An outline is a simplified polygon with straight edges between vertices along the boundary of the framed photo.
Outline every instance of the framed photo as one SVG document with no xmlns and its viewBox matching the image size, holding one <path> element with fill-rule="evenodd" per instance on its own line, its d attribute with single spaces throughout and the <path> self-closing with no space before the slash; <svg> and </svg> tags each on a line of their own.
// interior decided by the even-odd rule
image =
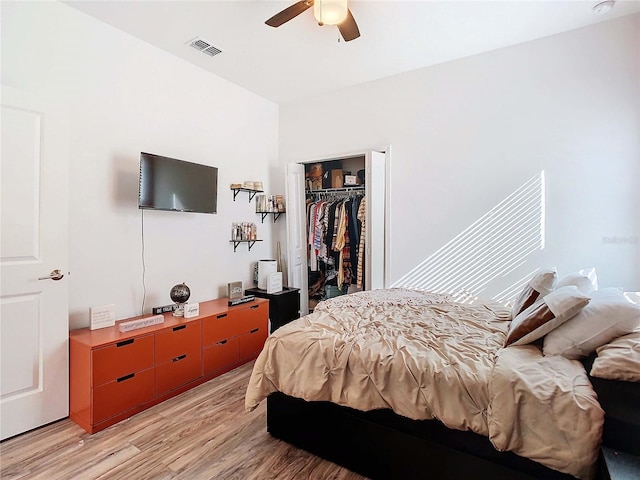
<svg viewBox="0 0 640 480">
<path fill-rule="evenodd" d="M 236 282 L 232 282 L 228 283 L 228 298 L 231 299 L 238 298 L 243 296 L 243 288 L 242 281 L 234 281 Z"/>
</svg>

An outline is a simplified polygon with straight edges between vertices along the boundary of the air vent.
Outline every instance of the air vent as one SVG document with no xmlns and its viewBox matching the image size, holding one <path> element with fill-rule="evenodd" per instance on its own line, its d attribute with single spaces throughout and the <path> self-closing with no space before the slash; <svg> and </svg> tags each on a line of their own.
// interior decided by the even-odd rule
<svg viewBox="0 0 640 480">
<path fill-rule="evenodd" d="M 223 51 L 214 46 L 208 41 L 200 37 L 198 37 L 188 42 L 188 45 L 212 57 L 222 52 Z"/>
</svg>

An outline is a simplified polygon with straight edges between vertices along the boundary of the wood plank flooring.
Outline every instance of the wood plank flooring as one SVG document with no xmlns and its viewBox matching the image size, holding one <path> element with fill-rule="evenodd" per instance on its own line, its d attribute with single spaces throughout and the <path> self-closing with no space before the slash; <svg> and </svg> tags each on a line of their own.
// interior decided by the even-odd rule
<svg viewBox="0 0 640 480">
<path fill-rule="evenodd" d="M 357 480 L 363 477 L 272 437 L 266 431 L 266 402 L 262 402 L 259 408 L 249 414 L 244 411 L 244 396 L 253 364 L 251 362 L 98 433 L 91 436 L 70 420 L 65 419 L 7 440 L 0 444 L 0 478 L 4 480 L 127 479 L 187 480 L 212 479 L 279 479 L 318 479 Z"/>
</svg>

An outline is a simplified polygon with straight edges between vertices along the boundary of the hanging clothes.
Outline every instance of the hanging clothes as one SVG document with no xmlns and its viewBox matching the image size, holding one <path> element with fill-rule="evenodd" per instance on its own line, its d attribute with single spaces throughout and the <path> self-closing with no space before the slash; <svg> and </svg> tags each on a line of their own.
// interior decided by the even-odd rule
<svg viewBox="0 0 640 480">
<path fill-rule="evenodd" d="M 311 272 L 319 272 L 326 283 L 336 285 L 340 290 L 356 282 L 356 268 L 359 264 L 361 255 L 359 251 L 362 247 L 364 238 L 360 230 L 360 222 L 357 217 L 363 198 L 360 194 L 337 199 L 324 199 L 308 200 L 307 207 L 308 260 Z"/>
<path fill-rule="evenodd" d="M 360 238 L 358 255 L 357 274 L 357 279 L 356 283 L 358 287 L 364 288 L 364 284 L 363 279 L 365 275 L 365 243 L 366 221 L 366 200 L 364 197 L 360 203 L 357 215 L 357 218 L 361 225 L 360 232 Z"/>
</svg>

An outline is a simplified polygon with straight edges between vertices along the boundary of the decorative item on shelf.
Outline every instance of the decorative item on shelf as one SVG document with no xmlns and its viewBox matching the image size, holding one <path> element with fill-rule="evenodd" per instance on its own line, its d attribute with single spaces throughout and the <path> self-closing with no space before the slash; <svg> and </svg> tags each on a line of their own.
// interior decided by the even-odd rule
<svg viewBox="0 0 640 480">
<path fill-rule="evenodd" d="M 134 330 L 164 323 L 164 316 L 160 314 L 157 314 L 150 317 L 146 317 L 141 319 L 123 322 L 120 322 L 118 326 L 120 332 L 122 333 Z"/>
<path fill-rule="evenodd" d="M 233 192 L 233 200 L 235 201 L 238 194 L 240 191 L 248 192 L 249 196 L 249 202 L 251 202 L 255 195 L 259 192 L 263 191 L 263 181 L 245 181 L 242 183 L 231 183 L 230 188 Z"/>
<path fill-rule="evenodd" d="M 307 175 L 311 182 L 310 189 L 313 190 L 322 189 L 323 167 L 322 163 L 317 163 L 309 166 L 308 174 Z"/>
<path fill-rule="evenodd" d="M 256 198 L 256 213 L 261 214 L 263 224 L 267 214 L 273 214 L 273 221 L 276 222 L 280 215 L 280 214 L 285 213 L 284 195 L 258 195 Z"/>
<path fill-rule="evenodd" d="M 358 176 L 349 174 L 344 176 L 344 186 L 355 186 L 358 184 L 357 181 L 357 177 Z"/>
<path fill-rule="evenodd" d="M 190 289 L 184 282 L 173 286 L 170 292 L 170 296 L 171 300 L 175 302 L 177 307 L 175 311 L 173 312 L 173 316 L 180 317 L 184 316 L 184 305 L 188 300 L 190 296 Z"/>
<path fill-rule="evenodd" d="M 282 272 L 283 282 L 283 287 L 287 286 L 287 273 L 285 260 L 284 260 L 280 243 L 278 240 L 276 248 L 277 266 L 277 271 Z"/>
<path fill-rule="evenodd" d="M 227 295 L 230 299 L 242 297 L 243 293 L 243 288 L 242 281 L 237 281 L 233 282 L 229 282 L 228 285 L 228 295 Z"/>
<path fill-rule="evenodd" d="M 91 318 L 90 327 L 91 330 L 114 326 L 115 324 L 115 304 L 106 305 L 95 307 L 90 307 L 90 320 Z"/>
<path fill-rule="evenodd" d="M 263 241 L 257 238 L 257 226 L 253 223 L 245 222 L 232 223 L 231 238 L 230 242 L 234 244 L 234 253 L 236 250 L 238 245 L 243 242 L 246 242 L 248 246 L 248 250 L 250 251 L 255 242 Z"/>
<path fill-rule="evenodd" d="M 254 223 L 246 222 L 236 222 L 232 224 L 231 241 L 250 241 L 257 240 L 257 227 Z"/>
<path fill-rule="evenodd" d="M 191 304 L 185 304 L 184 307 L 184 318 L 187 318 L 186 319 L 195 317 L 199 315 L 199 303 L 193 303 Z"/>
</svg>

